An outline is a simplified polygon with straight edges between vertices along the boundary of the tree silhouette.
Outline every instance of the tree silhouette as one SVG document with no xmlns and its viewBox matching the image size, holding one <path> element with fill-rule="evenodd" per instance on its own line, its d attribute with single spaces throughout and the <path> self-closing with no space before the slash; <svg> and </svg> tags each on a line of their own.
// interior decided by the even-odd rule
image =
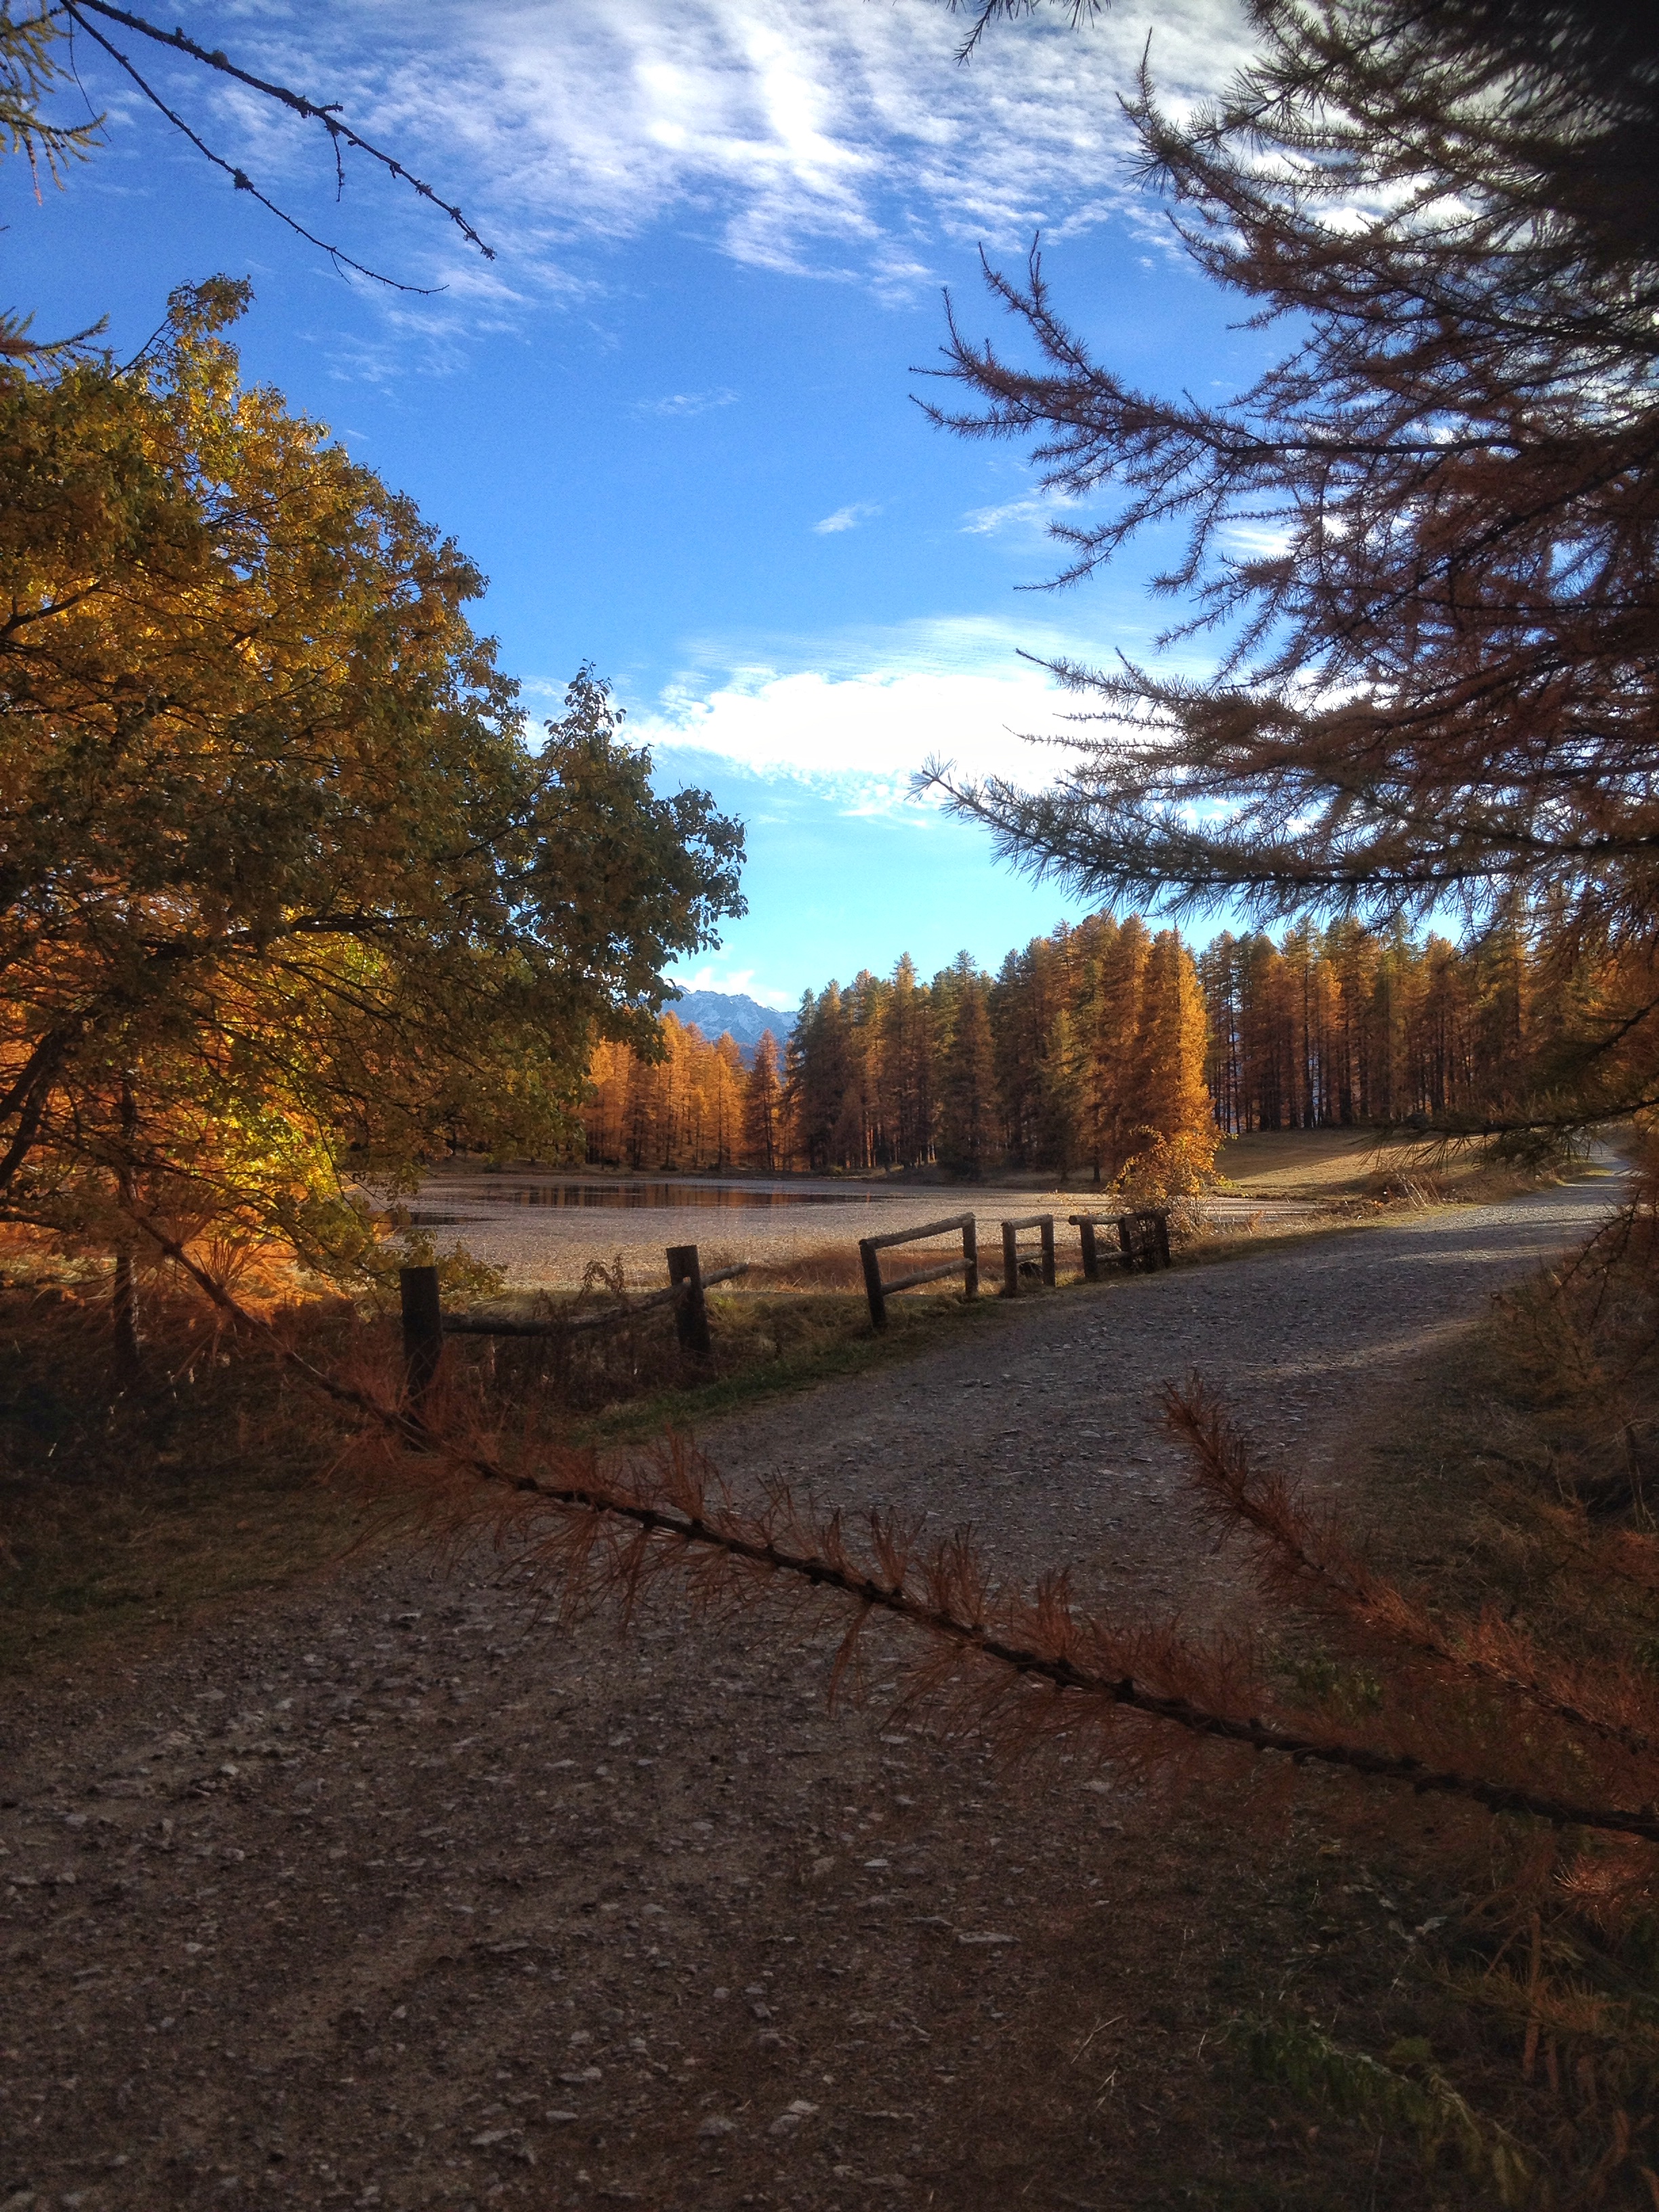
<svg viewBox="0 0 1659 2212">
<path fill-rule="evenodd" d="M 1181 608 L 1166 642 L 1211 629 L 1221 645 L 1209 678 L 1059 665 L 1091 719 L 1053 789 L 932 777 L 1012 855 L 1109 901 L 1159 897 L 1179 910 L 1240 902 L 1260 915 L 1425 915 L 1449 902 L 1486 921 L 1518 899 L 1573 963 L 1589 949 L 1603 963 L 1560 1117 L 1659 1097 L 1655 974 L 1659 640 L 1659 26 L 1649 12 L 1553 0 L 1522 10 L 1474 0 L 1255 0 L 1259 56 L 1222 98 L 1181 119 L 1159 109 L 1146 79 L 1131 105 L 1143 178 L 1170 195 L 1176 232 L 1199 269 L 1294 335 L 1282 357 L 1240 396 L 1212 404 L 1141 390 L 1096 358 L 1056 307 L 1035 249 L 1022 276 L 986 269 L 992 292 L 1035 349 L 1034 363 L 972 338 L 953 313 L 943 374 L 961 396 L 929 411 L 962 435 L 1028 440 L 1042 483 L 1083 509 L 1055 525 L 1067 582 L 1093 575 L 1142 530 L 1178 528 L 1181 549 L 1156 582 Z"/>
</svg>

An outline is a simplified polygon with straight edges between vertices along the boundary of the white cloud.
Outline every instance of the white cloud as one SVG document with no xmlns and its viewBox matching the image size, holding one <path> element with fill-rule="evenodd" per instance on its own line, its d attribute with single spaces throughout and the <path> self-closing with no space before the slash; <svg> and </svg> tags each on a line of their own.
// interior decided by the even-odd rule
<svg viewBox="0 0 1659 2212">
<path fill-rule="evenodd" d="M 881 511 L 879 506 L 868 503 L 854 503 L 842 507 L 814 524 L 811 528 L 816 534 L 836 534 L 854 529 L 861 520 L 877 516 Z"/>
<path fill-rule="evenodd" d="M 1090 28 L 1071 31 L 1059 9 L 998 27 L 965 68 L 952 59 L 962 21 L 930 0 L 797 0 L 786 12 L 765 0 L 448 0 L 446 7 L 410 10 L 404 0 L 338 0 L 326 11 L 260 6 L 239 22 L 240 59 L 343 100 L 351 119 L 457 199 L 502 252 L 491 273 L 518 283 L 569 285 L 572 245 L 623 239 L 672 218 L 748 264 L 851 279 L 901 294 L 936 280 L 939 241 L 985 240 L 1000 250 L 1091 222 L 1136 197 L 1116 156 L 1128 141 L 1118 96 L 1131 88 L 1147 36 L 1160 92 L 1175 106 L 1221 83 L 1249 48 L 1242 0 L 1120 0 Z M 249 151 L 308 176 L 314 167 L 309 139 L 228 89 L 221 108 Z M 460 272 L 484 267 L 412 204 L 403 232 Z M 386 195 L 354 177 L 353 205 L 386 205 Z"/>
<path fill-rule="evenodd" d="M 1026 526 L 1045 529 L 1058 508 L 1073 504 L 1064 494 L 1038 493 L 967 511 L 959 527 L 963 534 L 994 535 L 1012 526 Z"/>
<path fill-rule="evenodd" d="M 811 656 L 817 665 L 790 669 L 757 662 L 681 679 L 653 707 L 629 714 L 629 735 L 660 750 L 701 755 L 757 777 L 811 786 L 849 815 L 887 813 L 909 798 L 911 775 L 932 757 L 950 760 L 966 775 L 997 774 L 1031 787 L 1048 781 L 1063 762 L 1042 740 L 1075 737 L 1088 702 L 1061 690 L 1045 669 L 1018 658 L 1006 628 L 989 621 L 916 623 L 881 636 L 848 637 Z M 1058 651 L 1063 640 L 1021 633 L 1030 648 Z"/>
<path fill-rule="evenodd" d="M 635 411 L 639 414 L 672 418 L 690 417 L 735 404 L 738 395 L 729 388 L 721 387 L 705 392 L 678 392 L 636 403 Z"/>
</svg>

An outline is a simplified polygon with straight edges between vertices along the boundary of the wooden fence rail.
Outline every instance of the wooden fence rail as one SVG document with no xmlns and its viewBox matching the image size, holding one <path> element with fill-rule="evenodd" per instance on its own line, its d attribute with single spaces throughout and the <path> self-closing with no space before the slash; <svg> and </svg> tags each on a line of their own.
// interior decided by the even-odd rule
<svg viewBox="0 0 1659 2212">
<path fill-rule="evenodd" d="M 442 1310 L 437 1269 L 432 1266 L 401 1269 L 400 1291 L 406 1392 L 417 1405 L 435 1378 L 444 1336 L 456 1334 L 515 1338 L 567 1337 L 620 1324 L 654 1310 L 672 1304 L 681 1346 L 706 1358 L 711 1349 L 704 1291 L 748 1273 L 748 1262 L 702 1275 L 696 1245 L 667 1248 L 670 1286 L 624 1304 L 587 1313 L 538 1316 L 497 1316 L 483 1310 L 447 1315 Z"/>
<path fill-rule="evenodd" d="M 1039 1230 L 1041 1243 L 1040 1276 L 1045 1287 L 1054 1288 L 1056 1279 L 1054 1217 L 1050 1213 L 1000 1221 L 1004 1266 L 1004 1296 L 1012 1298 L 1019 1294 L 1019 1266 L 1018 1239 L 1021 1232 L 1033 1229 Z"/>
<path fill-rule="evenodd" d="M 886 1328 L 885 1301 L 889 1296 L 961 1272 L 963 1277 L 963 1296 L 973 1299 L 978 1291 L 978 1261 L 975 1218 L 970 1212 L 904 1231 L 890 1232 L 860 1240 L 859 1248 L 872 1327 L 879 1332 Z M 959 1232 L 962 1239 L 962 1255 L 884 1284 L 878 1255 L 882 1249 L 943 1235 Z"/>
<path fill-rule="evenodd" d="M 1147 1273 L 1171 1265 L 1167 1210 L 1147 1207 L 1121 1215 L 1117 1222 L 1121 1263 L 1127 1270 L 1139 1264 Z"/>
<path fill-rule="evenodd" d="M 1085 1280 L 1098 1280 L 1100 1262 L 1096 1231 L 1102 1226 L 1115 1228 L 1119 1246 L 1119 1264 L 1127 1270 L 1139 1266 L 1149 1272 L 1170 1264 L 1167 1209 L 1145 1208 L 1118 1215 L 1085 1214 L 1067 1217 L 1069 1224 L 1079 1229 L 1083 1273 Z"/>
</svg>

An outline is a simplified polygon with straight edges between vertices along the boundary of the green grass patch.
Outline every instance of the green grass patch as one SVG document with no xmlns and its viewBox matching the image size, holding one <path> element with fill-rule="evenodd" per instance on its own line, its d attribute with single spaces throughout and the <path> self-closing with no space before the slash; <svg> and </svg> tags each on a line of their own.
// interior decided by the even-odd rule
<svg viewBox="0 0 1659 2212">
<path fill-rule="evenodd" d="M 704 1379 L 691 1375 L 605 1408 L 579 1425 L 579 1442 L 638 1441 L 669 1428 L 695 1429 L 773 1398 L 913 1359 L 956 1340 L 966 1330 L 984 1327 L 997 1302 L 992 1297 L 929 1297 L 895 1299 L 888 1306 L 889 1328 L 880 1334 L 872 1328 L 865 1300 L 861 1295 L 829 1293 L 807 1296 L 710 1296 L 708 1304 L 716 1371 Z"/>
</svg>

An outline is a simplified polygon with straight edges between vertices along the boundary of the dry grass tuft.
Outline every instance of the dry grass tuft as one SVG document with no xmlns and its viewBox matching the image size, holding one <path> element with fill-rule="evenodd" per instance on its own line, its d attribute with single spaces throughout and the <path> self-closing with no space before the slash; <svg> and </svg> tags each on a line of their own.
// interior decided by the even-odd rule
<svg viewBox="0 0 1659 2212">
<path fill-rule="evenodd" d="M 112 1353 L 104 1271 L 55 1267 L 31 1255 L 27 1275 L 0 1288 L 0 1334 L 9 1352 L 0 1389 L 0 1672 L 67 1656 L 108 1632 L 148 1631 L 251 1590 L 276 1587 L 344 1551 L 362 1528 L 362 1509 L 351 1489 L 329 1481 L 349 1432 L 270 1347 L 247 1343 L 198 1297 L 155 1279 L 144 1285 L 144 1366 L 137 1378 L 118 1372 Z M 362 1325 L 341 1304 L 315 1303 L 270 1314 L 283 1338 L 320 1363 L 343 1360 Z"/>
<path fill-rule="evenodd" d="M 860 1261 L 855 1244 L 843 1240 L 805 1247 L 776 1261 L 752 1264 L 745 1283 L 750 1290 L 789 1293 L 836 1291 L 854 1292 L 863 1289 Z"/>
</svg>

